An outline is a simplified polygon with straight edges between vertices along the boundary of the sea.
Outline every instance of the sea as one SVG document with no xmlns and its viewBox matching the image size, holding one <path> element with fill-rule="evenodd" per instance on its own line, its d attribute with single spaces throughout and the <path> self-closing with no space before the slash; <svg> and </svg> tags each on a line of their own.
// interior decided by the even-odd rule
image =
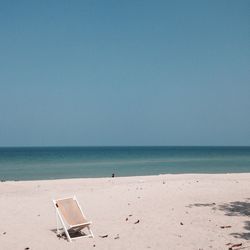
<svg viewBox="0 0 250 250">
<path fill-rule="evenodd" d="M 73 178 L 80 178 L 122 176 L 156 175 L 163 174 L 202 173 L 239 173 L 250 172 L 250 147 L 209 147 L 147 146 L 143 147 L 139 146 L 126 146 L 121 147 L 0 147 L 0 181 L 13 180 L 39 180 Z"/>
</svg>

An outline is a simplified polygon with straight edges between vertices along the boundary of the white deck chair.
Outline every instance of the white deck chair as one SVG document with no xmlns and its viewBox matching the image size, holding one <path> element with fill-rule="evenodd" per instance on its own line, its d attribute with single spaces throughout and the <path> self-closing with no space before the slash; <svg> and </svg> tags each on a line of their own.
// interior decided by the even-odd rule
<svg viewBox="0 0 250 250">
<path fill-rule="evenodd" d="M 53 200 L 53 203 L 55 207 L 56 211 L 57 229 L 57 234 L 61 236 L 64 231 L 65 233 L 67 238 L 69 242 L 71 242 L 73 238 L 74 239 L 85 237 L 91 237 L 93 238 L 94 236 L 90 228 L 91 221 L 88 221 L 83 213 L 81 208 L 76 198 L 76 196 L 72 197 L 66 198 L 61 199 Z M 79 235 L 75 237 L 71 237 L 72 234 Z M 59 222 L 61 222 L 61 224 L 62 228 L 59 228 Z M 84 232 L 84 229 L 87 229 L 87 233 Z"/>
</svg>

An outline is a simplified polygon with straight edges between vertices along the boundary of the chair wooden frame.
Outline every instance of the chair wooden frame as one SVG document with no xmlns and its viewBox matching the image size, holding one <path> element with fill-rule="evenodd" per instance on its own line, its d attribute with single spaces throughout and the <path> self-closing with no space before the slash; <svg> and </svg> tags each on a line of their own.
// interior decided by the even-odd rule
<svg viewBox="0 0 250 250">
<path fill-rule="evenodd" d="M 57 235 L 62 235 L 63 233 L 64 232 L 69 242 L 73 242 L 71 241 L 79 238 L 90 237 L 94 238 L 93 232 L 90 228 L 90 224 L 92 224 L 92 222 L 87 220 L 77 199 L 75 195 L 73 197 L 69 197 L 55 200 L 53 200 L 53 202 L 56 212 L 57 231 Z M 78 213 L 82 216 L 82 221 L 86 221 L 84 223 L 70 224 L 64 216 L 58 204 L 58 203 L 62 203 L 67 200 L 72 200 L 77 205 L 76 209 L 79 209 Z M 83 235 L 76 237 L 71 237 L 70 235 L 70 231 L 78 232 L 81 233 L 81 230 L 85 229 L 86 227 L 88 230 L 88 234 Z M 61 225 L 63 227 L 60 227 L 60 223 Z"/>
</svg>

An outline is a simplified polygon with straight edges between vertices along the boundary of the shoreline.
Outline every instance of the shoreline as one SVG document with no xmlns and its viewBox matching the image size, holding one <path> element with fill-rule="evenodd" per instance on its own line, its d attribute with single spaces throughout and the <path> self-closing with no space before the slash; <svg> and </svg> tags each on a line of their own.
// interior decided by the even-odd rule
<svg viewBox="0 0 250 250">
<path fill-rule="evenodd" d="M 159 175 L 123 177 L 59 179 L 48 180 L 12 181 L 0 182 L 0 244 L 3 249 L 24 249 L 28 247 L 32 249 L 86 249 L 115 250 L 136 249 L 140 250 L 149 249 L 170 250 L 185 249 L 189 250 L 198 249 L 228 249 L 231 244 L 240 244 L 247 249 L 250 245 L 250 211 L 250 173 L 230 174 L 167 174 Z M 58 239 L 54 231 L 56 226 L 55 213 L 51 199 L 71 196 L 76 195 L 86 217 L 93 222 L 92 227 L 95 237 L 94 239 L 80 239 L 69 243 L 63 239 Z M 101 238 L 102 235 L 108 235 L 108 238 Z"/>
<path fill-rule="evenodd" d="M 202 176 L 209 175 L 207 176 L 226 175 L 250 175 L 250 172 L 229 172 L 225 173 L 172 173 L 160 174 L 154 175 L 156 174 L 148 175 L 141 175 L 121 176 L 117 176 L 111 177 L 113 176 L 95 177 L 77 177 L 63 178 L 43 179 L 32 179 L 22 180 L 24 179 L 16 180 L 6 180 L 2 179 L 1 178 L 0 183 L 13 182 L 31 182 L 46 181 L 73 180 L 91 180 L 114 179 L 133 178 L 142 178 L 162 176 L 193 176 L 198 175 Z"/>
</svg>

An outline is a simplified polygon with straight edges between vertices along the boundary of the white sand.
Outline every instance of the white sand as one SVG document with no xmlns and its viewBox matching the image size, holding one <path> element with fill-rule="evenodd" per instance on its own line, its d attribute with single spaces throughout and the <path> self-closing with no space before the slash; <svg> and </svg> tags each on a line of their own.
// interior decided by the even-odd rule
<svg viewBox="0 0 250 250">
<path fill-rule="evenodd" d="M 105 250 L 134 249 L 138 250 L 147 249 L 161 250 L 188 249 L 228 249 L 227 243 L 242 243 L 245 250 L 250 248 L 250 174 L 243 174 L 199 175 L 192 174 L 188 175 L 167 175 L 140 177 L 136 177 L 89 179 L 77 179 L 42 181 L 0 182 L 0 248 L 6 250 L 11 249 L 24 249 L 28 247 L 32 249 L 96 249 Z M 95 237 L 94 239 L 79 239 L 70 243 L 63 239 L 58 239 L 53 230 L 56 226 L 55 213 L 51 199 L 72 195 L 76 195 L 87 217 L 94 222 L 92 226 Z M 219 227 L 228 225 L 232 227 L 223 229 Z M 102 238 L 98 236 L 108 234 L 108 238 Z M 119 234 L 119 240 L 114 238 Z M 140 220 L 138 224 L 133 223 Z"/>
</svg>

